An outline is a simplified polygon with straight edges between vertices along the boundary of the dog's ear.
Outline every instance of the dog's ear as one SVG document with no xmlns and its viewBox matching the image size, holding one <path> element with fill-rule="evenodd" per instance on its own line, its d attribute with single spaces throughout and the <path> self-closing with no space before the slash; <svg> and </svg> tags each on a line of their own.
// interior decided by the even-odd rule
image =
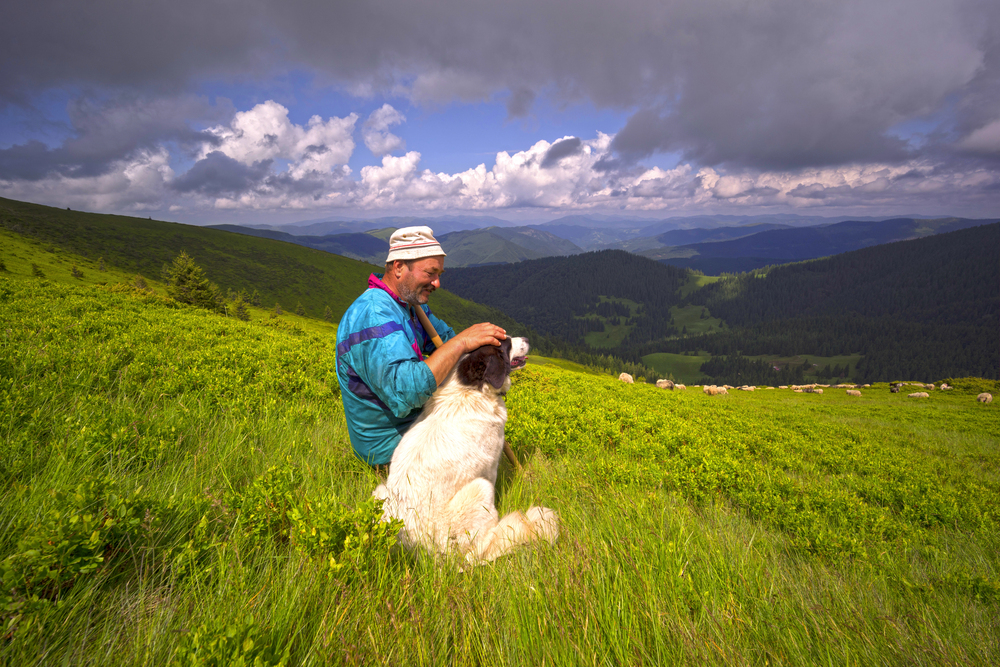
<svg viewBox="0 0 1000 667">
<path fill-rule="evenodd" d="M 508 338 L 501 343 L 507 343 L 507 352 L 502 346 L 484 345 L 469 353 L 459 362 L 458 371 L 458 379 L 464 384 L 470 386 L 478 386 L 487 381 L 496 389 L 501 389 L 510 371 L 509 352 L 510 344 Z"/>
</svg>

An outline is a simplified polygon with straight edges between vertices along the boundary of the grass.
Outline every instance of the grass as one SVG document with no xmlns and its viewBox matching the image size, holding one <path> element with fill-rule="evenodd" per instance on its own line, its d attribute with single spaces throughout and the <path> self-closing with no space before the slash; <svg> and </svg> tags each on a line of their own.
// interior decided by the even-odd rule
<svg viewBox="0 0 1000 667">
<path fill-rule="evenodd" d="M 285 312 L 293 312 L 300 302 L 308 315 L 319 320 L 329 307 L 336 323 L 357 296 L 367 288 L 368 275 L 382 269 L 363 262 L 290 243 L 197 226 L 130 217 L 72 211 L 0 198 L 0 233 L 4 241 L 0 259 L 7 262 L 7 243 L 16 244 L 29 251 L 20 253 L 26 261 L 38 263 L 44 270 L 51 259 L 54 278 L 65 279 L 73 262 L 82 265 L 86 284 L 141 274 L 147 282 L 159 281 L 162 266 L 171 262 L 182 251 L 186 251 L 205 272 L 206 276 L 225 290 L 259 292 L 263 309 L 271 309 L 279 302 Z M 432 297 L 431 308 L 457 331 L 479 322 L 492 321 L 510 329 L 524 328 L 502 313 L 440 290 Z M 30 262 L 24 268 L 16 259 L 7 268 L 16 275 L 30 275 Z M 101 259 L 113 278 L 101 277 L 95 269 Z M 44 260 L 31 259 L 36 252 L 48 257 Z"/>
<path fill-rule="evenodd" d="M 955 381 L 957 389 L 917 401 L 877 384 L 857 399 L 831 389 L 821 396 L 777 390 L 709 397 L 696 390 L 669 391 L 578 372 L 565 362 L 534 357 L 515 377 L 508 399 L 507 436 L 525 467 L 519 473 L 503 464 L 497 487 L 501 513 L 541 503 L 560 511 L 563 532 L 556 546 L 524 549 L 487 566 L 463 572 L 455 560 L 389 551 L 372 522 L 368 498 L 377 478 L 351 454 L 333 373 L 333 332 L 272 325 L 265 316 L 247 323 L 174 304 L 160 296 L 119 285 L 83 285 L 59 275 L 40 280 L 17 273 L 0 275 L 0 522 L 1 664 L 474 664 L 997 664 L 1000 660 L 1000 422 L 997 404 L 979 404 L 974 395 L 997 382 Z"/>
<path fill-rule="evenodd" d="M 705 381 L 706 376 L 700 372 L 700 366 L 712 356 L 706 352 L 700 352 L 697 356 L 692 356 L 670 353 L 654 353 L 642 356 L 642 360 L 644 364 L 656 370 L 659 374 L 664 376 L 671 375 L 679 382 L 687 384 L 699 384 Z"/>
<path fill-rule="evenodd" d="M 602 316 L 594 314 L 587 317 L 601 321 L 604 325 L 604 331 L 594 331 L 587 333 L 584 337 L 584 342 L 592 348 L 613 350 L 618 348 L 635 326 L 627 323 L 628 317 L 636 316 L 642 305 L 628 299 L 599 296 L 600 303 L 609 302 L 625 305 L 629 310 L 629 316 L 619 316 L 619 325 L 612 324 L 612 318 Z"/>
<path fill-rule="evenodd" d="M 711 316 L 703 306 L 690 305 L 682 307 L 672 307 L 670 311 L 678 330 L 683 331 L 689 336 L 718 332 L 721 328 L 722 320 Z M 706 318 L 701 317 L 703 311 L 706 311 Z"/>
</svg>

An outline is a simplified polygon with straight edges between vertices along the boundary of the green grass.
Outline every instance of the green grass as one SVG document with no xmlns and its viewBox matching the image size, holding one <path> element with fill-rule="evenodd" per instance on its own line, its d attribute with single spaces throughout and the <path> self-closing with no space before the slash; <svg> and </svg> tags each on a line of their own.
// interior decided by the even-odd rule
<svg viewBox="0 0 1000 667">
<path fill-rule="evenodd" d="M 62 261 L 52 266 L 59 281 L 68 275 L 71 261 L 82 265 L 86 282 L 99 282 L 140 273 L 148 282 L 159 281 L 163 266 L 171 262 L 184 250 L 205 270 L 205 276 L 225 290 L 259 292 L 263 309 L 270 310 L 278 302 L 286 313 L 293 312 L 300 302 L 309 317 L 320 319 L 329 307 L 336 323 L 353 300 L 366 289 L 369 274 L 383 269 L 344 257 L 290 243 L 195 226 L 130 217 L 71 211 L 0 198 L 0 232 L 4 240 L 0 260 L 8 261 L 7 239 L 22 239 L 31 249 L 27 255 L 39 252 Z M 482 321 L 491 321 L 513 330 L 525 328 L 500 312 L 460 298 L 442 289 L 431 297 L 431 309 L 457 331 Z M 30 261 L 46 265 L 25 255 L 26 270 L 16 257 L 9 268 L 16 275 L 30 275 Z M 113 278 L 100 277 L 95 268 L 101 258 Z"/>
<path fill-rule="evenodd" d="M 692 274 L 686 284 L 682 286 L 679 292 L 681 297 L 686 297 L 693 292 L 709 284 L 716 282 L 722 278 L 719 276 L 709 276 Z"/>
<path fill-rule="evenodd" d="M 643 363 L 656 370 L 662 376 L 672 375 L 679 382 L 687 384 L 699 384 L 705 381 L 706 376 L 700 372 L 700 366 L 711 358 L 710 353 L 700 353 L 696 356 L 691 356 L 672 353 L 652 353 L 642 357 Z"/>
<path fill-rule="evenodd" d="M 958 381 L 955 390 L 916 400 L 877 384 L 857 399 L 832 389 L 821 396 L 774 389 L 710 397 L 696 390 L 668 391 L 569 370 L 566 362 L 534 358 L 513 377 L 506 434 L 525 469 L 500 468 L 498 504 L 501 513 L 542 503 L 560 512 L 562 534 L 556 545 L 527 549 L 467 572 L 453 559 L 393 552 L 372 516 L 373 473 L 351 455 L 335 380 L 332 332 L 271 323 L 265 316 L 246 324 L 119 285 L 97 286 L 0 273 L 0 576 L 0 664 L 476 664 L 997 664 L 1000 660 L 1000 407 L 975 402 L 978 391 L 998 389 L 995 381 Z"/>
<path fill-rule="evenodd" d="M 689 305 L 682 307 L 673 307 L 669 310 L 678 330 L 684 332 L 686 327 L 686 335 L 691 336 L 718 332 L 723 320 L 711 316 L 707 309 L 701 306 Z M 706 318 L 701 317 L 702 311 L 706 311 Z"/>
<path fill-rule="evenodd" d="M 604 331 L 594 331 L 587 333 L 584 337 L 584 342 L 593 348 L 616 350 L 634 328 L 634 325 L 626 324 L 627 317 L 635 316 L 642 305 L 628 299 L 599 296 L 600 303 L 611 302 L 628 306 L 630 316 L 619 316 L 619 325 L 612 324 L 612 319 L 594 314 L 587 317 L 601 321 L 604 325 Z"/>
</svg>

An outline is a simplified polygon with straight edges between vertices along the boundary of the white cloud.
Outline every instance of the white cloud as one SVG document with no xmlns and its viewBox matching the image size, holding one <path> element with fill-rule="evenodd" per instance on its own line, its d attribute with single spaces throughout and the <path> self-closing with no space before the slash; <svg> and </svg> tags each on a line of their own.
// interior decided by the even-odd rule
<svg viewBox="0 0 1000 667">
<path fill-rule="evenodd" d="M 405 116 L 387 103 L 372 112 L 362 127 L 362 134 L 365 145 L 372 153 L 378 156 L 386 155 L 399 150 L 405 150 L 405 141 L 388 131 L 390 127 L 405 122 Z"/>
<path fill-rule="evenodd" d="M 216 150 L 247 165 L 264 160 L 283 159 L 291 163 L 289 173 L 295 178 L 301 178 L 310 171 L 329 172 L 334 166 L 347 164 L 354 150 L 353 130 L 358 117 L 354 112 L 343 118 L 331 117 L 325 121 L 318 115 L 313 115 L 305 126 L 293 124 L 288 117 L 288 109 L 276 102 L 270 100 L 255 106 L 252 110 L 236 113 L 229 126 L 215 126 L 208 131 L 220 139 L 221 143 L 217 146 L 206 145 L 202 150 L 201 158 Z"/>
</svg>

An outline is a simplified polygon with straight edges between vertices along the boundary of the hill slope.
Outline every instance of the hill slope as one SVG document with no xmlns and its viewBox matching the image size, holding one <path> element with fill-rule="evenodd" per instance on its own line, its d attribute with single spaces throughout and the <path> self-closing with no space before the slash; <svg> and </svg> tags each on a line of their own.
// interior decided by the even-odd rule
<svg viewBox="0 0 1000 667">
<path fill-rule="evenodd" d="M 764 266 L 829 256 L 896 241 L 926 237 L 990 223 L 993 220 L 973 220 L 956 218 L 928 219 L 899 218 L 875 222 L 867 221 L 847 221 L 834 224 L 800 228 L 773 229 L 735 239 L 710 242 L 702 242 L 644 251 L 643 255 L 679 266 L 702 269 L 707 273 L 746 271 Z"/>
<path fill-rule="evenodd" d="M 184 250 L 205 270 L 207 277 L 224 289 L 258 291 L 264 308 L 280 303 L 285 310 L 292 310 L 300 302 L 309 316 L 322 317 L 328 306 L 336 322 L 356 297 L 366 289 L 369 273 L 381 270 L 375 266 L 316 249 L 278 240 L 228 232 L 223 230 L 122 216 L 76 212 L 0 198 L 0 227 L 12 233 L 34 239 L 46 246 L 96 261 L 100 258 L 121 271 L 142 275 L 151 280 L 159 280 L 162 267 Z M 490 320 L 514 331 L 525 328 L 501 313 L 440 290 L 431 297 L 431 308 L 457 330 L 481 321 Z M 368 236 L 375 243 L 385 243 L 376 237 Z"/>
</svg>

